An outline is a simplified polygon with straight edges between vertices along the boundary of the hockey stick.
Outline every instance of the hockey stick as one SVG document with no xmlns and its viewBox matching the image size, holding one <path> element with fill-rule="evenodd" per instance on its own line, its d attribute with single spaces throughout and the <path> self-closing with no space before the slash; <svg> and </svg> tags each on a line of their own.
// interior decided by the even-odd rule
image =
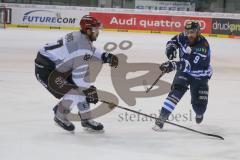
<svg viewBox="0 0 240 160">
<path fill-rule="evenodd" d="M 218 138 L 222 140 L 223 140 L 225 139 L 221 136 L 215 134 L 211 134 L 195 130 L 181 125 L 178 125 L 178 124 L 167 121 L 164 122 L 181 128 L 197 133 L 207 136 Z M 138 114 L 151 118 L 157 120 L 159 120 L 159 118 L 154 117 L 147 114 L 146 114 L 133 110 L 130 109 L 122 106 L 117 105 L 113 103 L 102 100 L 99 100 L 99 101 L 110 105 L 114 107 L 118 107 L 118 108 L 132 112 Z"/>
<path fill-rule="evenodd" d="M 157 78 L 152 85 L 148 88 L 146 87 L 145 90 L 147 94 L 155 85 L 159 80 L 165 73 L 166 72 L 162 72 Z M 147 81 L 143 81 L 143 85 L 146 86 L 147 83 L 145 82 Z"/>
</svg>

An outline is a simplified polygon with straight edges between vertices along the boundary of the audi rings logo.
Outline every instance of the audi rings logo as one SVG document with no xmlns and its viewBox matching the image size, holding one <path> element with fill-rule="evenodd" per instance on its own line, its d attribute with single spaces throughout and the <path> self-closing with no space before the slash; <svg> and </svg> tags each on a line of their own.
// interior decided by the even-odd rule
<svg viewBox="0 0 240 160">
<path fill-rule="evenodd" d="M 197 21 L 200 25 L 200 27 L 203 31 L 206 27 L 206 22 L 203 20 L 198 20 L 188 19 L 184 21 L 184 27 L 188 21 Z"/>
</svg>

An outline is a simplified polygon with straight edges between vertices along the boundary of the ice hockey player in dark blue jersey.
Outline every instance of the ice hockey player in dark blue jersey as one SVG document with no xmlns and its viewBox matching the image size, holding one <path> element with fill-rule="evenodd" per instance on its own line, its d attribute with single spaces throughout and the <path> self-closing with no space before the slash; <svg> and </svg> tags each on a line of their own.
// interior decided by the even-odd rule
<svg viewBox="0 0 240 160">
<path fill-rule="evenodd" d="M 196 115 L 195 119 L 198 124 L 202 122 L 207 107 L 208 99 L 208 92 L 209 88 L 208 86 L 208 82 L 212 74 L 212 69 L 210 65 L 210 58 L 211 54 L 209 45 L 207 40 L 201 35 L 200 26 L 197 21 L 188 21 L 185 26 L 185 31 L 175 36 L 169 41 L 167 42 L 166 49 L 166 55 L 168 58 L 170 60 L 160 65 L 160 70 L 166 73 L 176 70 L 176 74 L 173 81 L 170 92 L 167 97 L 164 101 L 163 106 L 160 112 L 159 120 L 156 120 L 155 125 L 153 129 L 156 130 L 163 128 L 165 122 L 185 93 L 190 87 L 191 101 L 192 107 Z M 179 51 L 179 55 L 180 61 L 171 61 L 176 58 L 177 50 Z"/>
</svg>

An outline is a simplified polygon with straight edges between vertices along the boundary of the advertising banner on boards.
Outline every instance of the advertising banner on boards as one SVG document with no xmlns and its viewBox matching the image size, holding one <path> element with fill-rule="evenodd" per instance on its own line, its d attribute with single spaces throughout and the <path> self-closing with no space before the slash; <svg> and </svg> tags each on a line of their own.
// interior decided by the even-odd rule
<svg viewBox="0 0 240 160">
<path fill-rule="evenodd" d="M 229 19 L 217 18 L 213 18 L 212 21 L 212 33 L 215 34 L 223 34 L 236 36 L 240 36 L 240 19 Z"/>
<path fill-rule="evenodd" d="M 162 31 L 169 31 L 180 32 L 184 30 L 184 26 L 186 22 L 190 20 L 194 20 L 199 21 L 203 33 L 211 33 L 211 26 L 212 22 L 211 18 L 199 17 L 177 16 L 157 15 L 135 14 L 113 13 L 94 12 L 90 12 L 90 16 L 91 15 L 99 19 L 103 24 L 104 28 L 109 29 L 116 29 L 137 30 L 141 30 Z"/>
<path fill-rule="evenodd" d="M 97 18 L 103 23 L 104 29 L 107 29 L 121 31 L 134 31 L 158 33 L 166 33 L 166 34 L 178 32 L 182 32 L 184 29 L 184 24 L 189 20 L 197 20 L 201 26 L 202 33 L 214 37 L 223 37 L 240 38 L 240 16 L 235 14 L 229 14 L 225 13 L 219 14 L 208 13 L 186 12 L 182 11 L 178 12 L 166 11 L 161 11 L 137 10 L 113 8 L 103 8 L 67 6 L 41 5 L 17 4 L 5 4 L 3 5 L 9 10 L 8 16 L 7 27 L 41 28 L 52 29 L 64 29 L 79 30 L 79 22 L 83 15 L 89 14 Z M 226 18 L 219 18 L 224 17 Z"/>
</svg>

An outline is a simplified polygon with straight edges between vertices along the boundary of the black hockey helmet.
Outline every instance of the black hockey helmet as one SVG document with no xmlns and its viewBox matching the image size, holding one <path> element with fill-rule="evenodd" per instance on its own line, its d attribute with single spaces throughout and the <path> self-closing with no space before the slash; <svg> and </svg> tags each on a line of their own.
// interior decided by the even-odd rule
<svg viewBox="0 0 240 160">
<path fill-rule="evenodd" d="M 194 30 L 199 31 L 200 29 L 200 25 L 198 21 L 196 21 L 190 20 L 192 21 L 187 21 L 185 25 L 185 30 Z"/>
</svg>

